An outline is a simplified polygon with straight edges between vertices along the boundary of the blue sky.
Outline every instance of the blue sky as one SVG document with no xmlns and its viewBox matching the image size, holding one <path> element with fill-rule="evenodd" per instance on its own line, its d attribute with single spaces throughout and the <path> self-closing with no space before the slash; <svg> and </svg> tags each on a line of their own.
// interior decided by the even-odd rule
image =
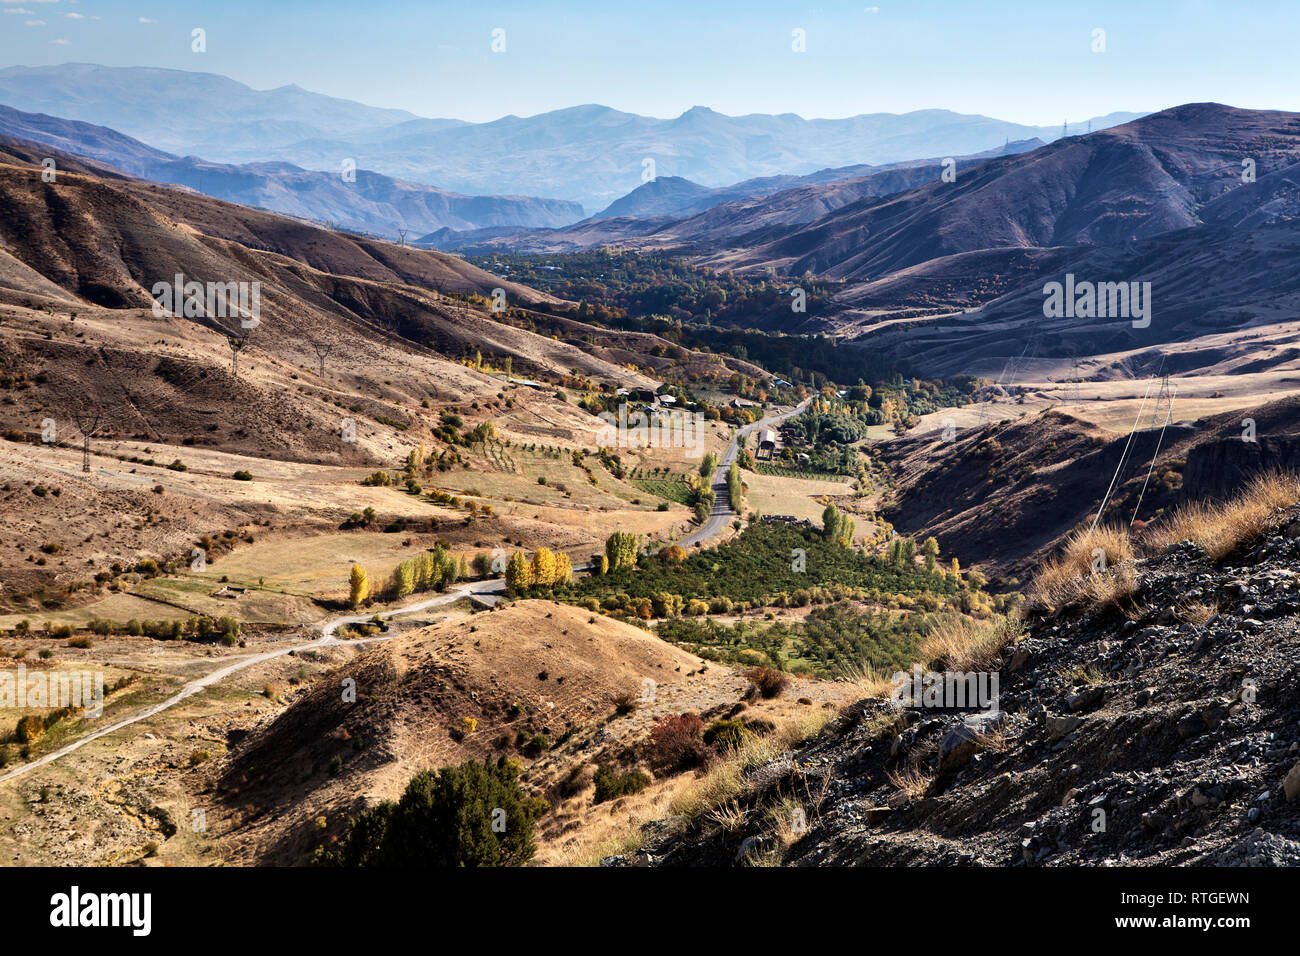
<svg viewBox="0 0 1300 956">
<path fill-rule="evenodd" d="M 121 66 L 160 66 L 225 74 L 259 89 L 287 84 L 414 113 L 480 121 L 594 102 L 654 116 L 674 116 L 697 104 L 730 114 L 794 112 L 809 118 L 938 107 L 1044 126 L 1119 110 L 1150 111 L 1190 101 L 1214 100 L 1242 107 L 1300 110 L 1300 73 L 1294 48 L 1300 31 L 1300 1 L 1260 0 L 1239 4 L 1198 0 L 1026 0 L 906 0 L 876 3 L 681 2 L 677 0 L 605 0 L 601 2 L 441 2 L 437 0 L 219 0 L 0 0 L 0 66 L 78 61 Z M 207 53 L 191 52 L 192 28 L 207 30 Z M 505 53 L 492 53 L 492 30 L 505 29 Z M 806 53 L 792 52 L 793 30 L 805 31 Z M 1105 30 L 1105 52 L 1092 53 L 1093 30 Z"/>
</svg>

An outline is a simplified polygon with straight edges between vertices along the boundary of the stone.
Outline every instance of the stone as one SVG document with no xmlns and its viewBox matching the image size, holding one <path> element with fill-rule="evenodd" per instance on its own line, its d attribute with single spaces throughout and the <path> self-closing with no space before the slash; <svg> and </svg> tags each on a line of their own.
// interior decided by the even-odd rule
<svg viewBox="0 0 1300 956">
<path fill-rule="evenodd" d="M 1300 762 L 1297 762 L 1290 770 L 1284 780 L 1283 785 L 1283 790 L 1288 802 L 1294 801 L 1298 797 L 1300 797 Z"/>
<path fill-rule="evenodd" d="M 1046 726 L 1051 740 L 1059 740 L 1065 737 L 1079 727 L 1083 722 L 1082 718 L 1072 715 L 1055 717 L 1049 716 L 1046 722 Z"/>
<path fill-rule="evenodd" d="M 1067 707 L 1072 712 L 1088 709 L 1095 706 L 1103 701 L 1105 696 L 1105 689 L 1099 686 L 1089 688 L 1070 697 L 1067 701 Z"/>
<path fill-rule="evenodd" d="M 948 730 L 940 740 L 939 748 L 941 773 L 961 768 L 966 764 L 979 748 L 978 737 L 992 733 L 1000 727 L 1003 719 L 1002 712 L 970 714 Z"/>
</svg>

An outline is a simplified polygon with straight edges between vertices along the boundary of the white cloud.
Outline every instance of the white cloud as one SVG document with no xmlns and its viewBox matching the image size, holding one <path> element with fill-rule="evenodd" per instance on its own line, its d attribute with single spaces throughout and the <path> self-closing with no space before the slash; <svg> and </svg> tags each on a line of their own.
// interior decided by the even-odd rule
<svg viewBox="0 0 1300 956">
<path fill-rule="evenodd" d="M 158 22 L 147 17 L 139 17 L 138 22 L 144 24 L 150 24 Z"/>
<path fill-rule="evenodd" d="M 85 19 L 85 16 L 81 14 L 73 12 L 70 12 L 63 15 L 65 19 L 80 20 Z"/>
<path fill-rule="evenodd" d="M 3 12 L 7 14 L 34 15 L 33 11 L 22 8 L 6 8 Z"/>
<path fill-rule="evenodd" d="M 71 45 L 69 40 L 60 38 L 49 42 L 53 45 L 58 45 L 62 46 Z"/>
<path fill-rule="evenodd" d="M 47 24 L 41 20 L 28 20 L 24 23 L 30 27 L 43 27 Z"/>
</svg>

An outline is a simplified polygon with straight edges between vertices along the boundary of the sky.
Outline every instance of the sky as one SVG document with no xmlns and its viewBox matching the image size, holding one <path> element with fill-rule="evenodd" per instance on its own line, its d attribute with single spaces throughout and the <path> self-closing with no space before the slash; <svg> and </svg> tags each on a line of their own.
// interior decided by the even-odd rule
<svg viewBox="0 0 1300 956">
<path fill-rule="evenodd" d="M 794 112 L 807 118 L 942 108 L 1034 125 L 1053 125 L 1116 111 L 1152 111 L 1187 102 L 1212 100 L 1240 107 L 1300 110 L 1300 59 L 1293 48 L 1300 33 L 1300 0 L 1258 0 L 1237 4 L 1199 0 L 900 0 L 890 3 L 644 0 L 473 2 L 430 0 L 0 0 L 0 66 L 85 62 L 119 66 L 155 66 L 224 74 L 260 90 L 293 84 L 318 92 L 427 116 L 482 121 L 594 102 L 647 116 L 672 117 L 698 104 L 729 114 Z M 205 31 L 206 51 L 193 51 L 192 30 Z"/>
</svg>

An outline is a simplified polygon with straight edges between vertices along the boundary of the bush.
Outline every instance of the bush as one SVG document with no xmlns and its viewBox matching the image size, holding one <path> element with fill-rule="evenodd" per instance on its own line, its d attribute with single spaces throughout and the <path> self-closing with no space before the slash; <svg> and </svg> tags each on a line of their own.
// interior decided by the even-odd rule
<svg viewBox="0 0 1300 956">
<path fill-rule="evenodd" d="M 16 741 L 21 744 L 25 744 L 35 741 L 45 729 L 44 721 L 40 716 L 30 715 L 22 718 L 18 721 L 14 735 Z"/>
<path fill-rule="evenodd" d="M 593 802 L 597 804 L 624 796 L 641 792 L 651 783 L 649 776 L 640 770 L 633 770 L 623 774 L 604 764 L 599 764 L 594 777 L 595 788 Z"/>
<path fill-rule="evenodd" d="M 251 473 L 245 470 L 240 470 L 233 473 L 232 479 L 242 481 L 251 481 L 252 477 Z"/>
<path fill-rule="evenodd" d="M 729 720 L 719 720 L 712 723 L 703 735 L 703 742 L 720 751 L 738 748 L 743 742 L 745 737 L 750 734 L 741 718 Z"/>
<path fill-rule="evenodd" d="M 746 672 L 745 676 L 765 699 L 770 699 L 778 696 L 788 687 L 789 679 L 782 671 L 763 665 Z"/>
<path fill-rule="evenodd" d="M 357 817 L 336 849 L 321 854 L 320 861 L 333 866 L 354 867 L 366 866 L 430 868 L 522 865 L 534 856 L 533 819 L 542 807 L 526 799 L 517 782 L 518 765 L 501 759 L 494 765 L 472 761 L 435 771 L 423 771 L 413 776 L 397 804 L 387 801 Z"/>
<path fill-rule="evenodd" d="M 660 718 L 649 734 L 650 758 L 653 764 L 666 770 L 688 769 L 704 762 L 706 749 L 703 739 L 703 722 L 696 713 L 686 713 L 678 715 L 671 715 Z"/>
</svg>

